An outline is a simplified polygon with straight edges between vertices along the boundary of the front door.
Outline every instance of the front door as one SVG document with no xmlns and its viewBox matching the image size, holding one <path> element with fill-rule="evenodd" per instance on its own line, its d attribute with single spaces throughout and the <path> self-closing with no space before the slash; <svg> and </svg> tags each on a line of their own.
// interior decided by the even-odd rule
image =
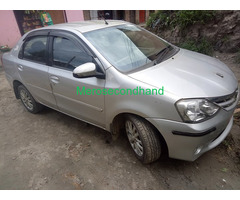
<svg viewBox="0 0 240 200">
<path fill-rule="evenodd" d="M 74 68 L 88 62 L 94 62 L 93 57 L 89 55 L 80 43 L 78 38 L 69 34 L 65 35 L 64 32 L 60 33 L 54 33 L 54 32 L 50 34 L 52 43 L 52 47 L 51 51 L 52 57 L 52 65 L 49 69 L 49 79 L 51 83 L 54 96 L 55 96 L 57 104 L 59 110 L 74 117 L 84 120 L 99 126 L 104 127 L 105 122 L 104 103 L 104 95 L 97 95 L 77 94 L 77 89 L 83 90 L 84 89 L 103 89 L 105 84 L 105 80 L 93 77 L 89 78 L 77 78 L 73 77 L 73 72 Z"/>
</svg>

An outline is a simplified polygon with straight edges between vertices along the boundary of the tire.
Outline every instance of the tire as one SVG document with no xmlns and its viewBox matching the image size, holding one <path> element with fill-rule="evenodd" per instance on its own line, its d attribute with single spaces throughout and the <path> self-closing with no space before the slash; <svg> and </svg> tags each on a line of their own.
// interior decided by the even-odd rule
<svg viewBox="0 0 240 200">
<path fill-rule="evenodd" d="M 34 114 L 35 114 L 42 110 L 43 109 L 43 105 L 40 104 L 35 101 L 35 100 L 27 89 L 23 85 L 19 85 L 18 88 L 18 93 L 21 100 L 25 108 L 30 112 Z"/>
<path fill-rule="evenodd" d="M 143 119 L 139 117 L 131 115 L 127 115 L 126 117 L 125 124 L 125 128 L 128 139 L 132 148 L 133 149 L 136 156 L 141 162 L 146 164 L 149 163 L 153 162 L 160 158 L 161 154 L 161 145 L 160 138 L 158 132 L 154 130 L 150 123 Z"/>
</svg>

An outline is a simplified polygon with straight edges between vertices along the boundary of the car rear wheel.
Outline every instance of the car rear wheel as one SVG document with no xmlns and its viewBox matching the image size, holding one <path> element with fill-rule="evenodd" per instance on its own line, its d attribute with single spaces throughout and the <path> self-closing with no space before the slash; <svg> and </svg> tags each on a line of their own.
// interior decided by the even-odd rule
<svg viewBox="0 0 240 200">
<path fill-rule="evenodd" d="M 35 101 L 35 100 L 27 89 L 23 85 L 19 85 L 21 86 L 18 86 L 18 90 L 19 96 L 23 104 L 28 111 L 35 114 L 36 113 L 37 113 L 43 109 L 43 105 L 40 104 Z"/>
<path fill-rule="evenodd" d="M 160 158 L 161 152 L 161 147 L 160 138 L 158 134 L 148 122 L 141 118 L 132 115 L 128 115 L 126 118 L 125 123 L 125 128 L 129 142 L 137 158 L 144 163 L 150 163 Z"/>
</svg>

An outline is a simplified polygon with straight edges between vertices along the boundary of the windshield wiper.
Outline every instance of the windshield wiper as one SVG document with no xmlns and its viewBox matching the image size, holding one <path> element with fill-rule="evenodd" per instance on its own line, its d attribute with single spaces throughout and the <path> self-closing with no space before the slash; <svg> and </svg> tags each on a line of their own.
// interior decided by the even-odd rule
<svg viewBox="0 0 240 200">
<path fill-rule="evenodd" d="M 171 49 L 172 51 L 173 47 L 170 45 L 168 45 L 168 46 L 159 51 L 156 55 L 155 53 L 155 56 L 159 56 L 155 59 L 155 64 L 162 62 L 164 58 Z"/>
</svg>

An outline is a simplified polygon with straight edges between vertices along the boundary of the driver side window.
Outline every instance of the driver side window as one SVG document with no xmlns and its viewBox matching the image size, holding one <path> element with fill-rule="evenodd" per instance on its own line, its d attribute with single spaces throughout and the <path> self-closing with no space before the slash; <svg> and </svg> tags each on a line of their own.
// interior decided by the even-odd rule
<svg viewBox="0 0 240 200">
<path fill-rule="evenodd" d="M 83 49 L 76 45 L 75 43 L 68 39 L 63 37 L 54 37 L 53 40 L 53 65 L 56 66 L 73 71 L 73 69 L 77 67 L 82 64 L 89 62 L 92 62 L 92 57 L 85 53 L 84 49 Z"/>
</svg>

